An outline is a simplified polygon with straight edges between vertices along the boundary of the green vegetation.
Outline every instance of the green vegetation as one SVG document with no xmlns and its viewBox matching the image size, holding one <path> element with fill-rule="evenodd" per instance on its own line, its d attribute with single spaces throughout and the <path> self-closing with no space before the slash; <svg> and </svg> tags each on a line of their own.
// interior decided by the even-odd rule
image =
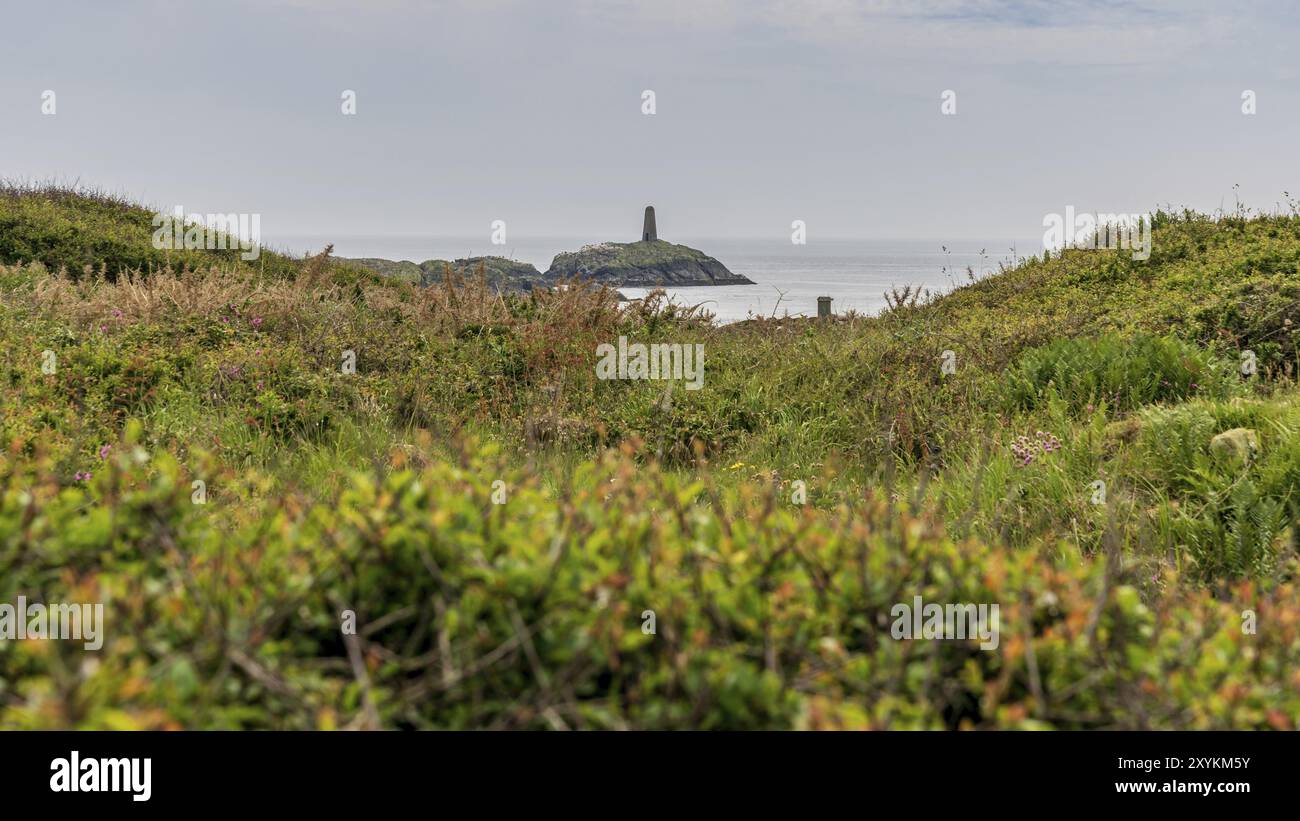
<svg viewBox="0 0 1300 821">
<path fill-rule="evenodd" d="M 0 183 L 0 264 L 39 262 L 52 271 L 66 269 L 73 275 L 83 275 L 96 268 L 110 281 L 123 271 L 150 271 L 166 269 L 203 268 L 218 264 L 230 269 L 255 271 L 271 278 L 293 278 L 301 263 L 284 254 L 262 249 L 255 260 L 243 260 L 236 239 L 227 238 L 227 247 L 219 250 L 157 249 L 151 241 L 158 228 L 153 219 L 160 211 L 146 208 L 111 193 Z M 374 279 L 368 271 L 337 266 L 340 272 L 355 279 Z"/>
<path fill-rule="evenodd" d="M 474 278 L 423 287 L 315 258 L 271 257 L 265 268 L 214 254 L 158 261 L 131 207 L 63 192 L 9 192 L 0 212 L 0 600 L 104 601 L 107 637 L 96 654 L 71 641 L 0 641 L 0 727 L 1295 728 L 1300 711 L 1300 606 L 1296 594 L 1300 400 L 1294 381 L 1300 301 L 1300 217 L 1157 215 L 1151 260 L 1105 251 L 1070 251 L 871 318 L 757 320 L 721 328 L 656 296 L 626 305 L 596 286 L 500 295 Z M 704 389 L 594 378 L 595 348 L 618 339 L 705 345 Z M 891 639 L 892 609 L 913 600 L 1000 605 L 1001 643 Z M 1242 374 L 1243 352 L 1253 352 L 1258 372 Z M 340 629 L 346 610 L 356 614 L 356 635 Z"/>
</svg>

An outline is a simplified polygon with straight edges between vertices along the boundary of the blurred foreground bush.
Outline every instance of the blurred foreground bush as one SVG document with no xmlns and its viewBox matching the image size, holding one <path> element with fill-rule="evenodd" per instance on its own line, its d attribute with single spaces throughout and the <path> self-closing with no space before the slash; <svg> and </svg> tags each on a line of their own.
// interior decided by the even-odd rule
<svg viewBox="0 0 1300 821">
<path fill-rule="evenodd" d="M 149 454 L 131 424 L 88 484 L 71 484 L 42 459 L 0 458 L 0 601 L 104 602 L 107 639 L 98 653 L 74 641 L 0 641 L 0 728 L 1260 728 L 1295 729 L 1300 710 L 1300 606 L 1294 586 L 1240 582 L 1223 601 L 1168 574 L 1144 597 L 1116 545 L 1094 559 L 1058 559 L 1073 550 L 1007 550 L 975 542 L 953 543 L 928 516 L 913 517 L 882 499 L 819 513 L 794 506 L 766 485 L 723 490 L 660 473 L 617 453 L 580 465 L 570 480 L 542 489 L 487 449 L 412 471 L 397 456 L 387 479 L 360 474 L 328 504 L 291 495 L 222 506 L 223 483 L 259 483 L 256 473 L 212 480 L 208 505 L 192 502 L 192 474 L 166 453 Z M 980 650 L 978 640 L 902 641 L 890 637 L 891 607 L 920 595 L 926 602 L 1000 605 L 998 649 Z M 1242 632 L 1246 609 L 1257 617 L 1257 634 Z M 355 612 L 356 634 L 344 634 L 344 611 Z M 496 480 L 504 482 L 505 504 L 492 503 Z"/>
</svg>

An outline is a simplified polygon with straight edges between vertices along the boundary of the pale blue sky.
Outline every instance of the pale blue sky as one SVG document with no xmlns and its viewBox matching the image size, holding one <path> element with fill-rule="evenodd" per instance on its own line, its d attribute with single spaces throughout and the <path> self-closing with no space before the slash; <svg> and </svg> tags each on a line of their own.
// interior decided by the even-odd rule
<svg viewBox="0 0 1300 821">
<path fill-rule="evenodd" d="M 331 0 L 48 2 L 4 5 L 5 48 L 0 51 L 0 174 L 9 178 L 81 180 L 170 209 L 260 213 L 263 235 L 380 233 L 475 236 L 503 218 L 512 234 L 636 238 L 643 205 L 656 204 L 661 236 L 788 237 L 792 219 L 807 221 L 810 243 L 821 237 L 989 238 L 1038 236 L 1044 213 L 1077 210 L 1132 213 L 1166 203 L 1208 209 L 1232 205 L 1234 183 L 1251 206 L 1272 207 L 1287 189 L 1300 194 L 1300 14 L 1293 3 L 896 1 L 516 0 L 341 2 Z M 344 88 L 358 94 L 357 116 L 339 113 Z M 939 113 L 944 89 L 957 91 L 957 116 Z M 641 114 L 642 89 L 657 92 L 657 114 Z M 1256 91 L 1258 114 L 1241 114 L 1242 90 Z M 44 89 L 57 93 L 57 115 L 40 114 Z"/>
</svg>

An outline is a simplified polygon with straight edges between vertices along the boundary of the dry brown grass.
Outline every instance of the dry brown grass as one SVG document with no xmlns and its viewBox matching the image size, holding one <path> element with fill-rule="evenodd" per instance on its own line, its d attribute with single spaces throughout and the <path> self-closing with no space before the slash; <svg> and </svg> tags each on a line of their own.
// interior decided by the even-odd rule
<svg viewBox="0 0 1300 821">
<path fill-rule="evenodd" d="M 553 330 L 584 328 L 588 330 L 611 327 L 624 311 L 644 312 L 640 305 L 621 309 L 614 291 L 585 283 L 566 283 L 564 287 L 523 296 L 503 296 L 487 284 L 483 276 L 465 279 L 449 271 L 441 284 L 427 288 L 401 281 L 341 285 L 333 279 L 327 250 L 305 262 L 300 276 L 292 281 L 232 269 L 124 271 L 113 282 L 98 274 L 74 279 L 65 272 L 49 273 L 39 266 L 0 268 L 5 282 L 21 282 L 23 287 L 9 286 L 0 291 L 0 302 L 86 330 L 111 321 L 174 322 L 188 318 L 213 318 L 234 308 L 244 317 L 259 316 L 282 333 L 306 333 L 324 323 L 371 321 L 410 323 L 434 335 L 455 335 L 469 327 L 537 325 Z"/>
</svg>

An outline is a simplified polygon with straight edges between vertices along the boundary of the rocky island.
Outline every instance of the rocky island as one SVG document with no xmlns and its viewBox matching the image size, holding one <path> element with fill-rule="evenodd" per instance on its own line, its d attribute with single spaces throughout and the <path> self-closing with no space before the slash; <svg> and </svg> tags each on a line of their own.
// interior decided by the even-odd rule
<svg viewBox="0 0 1300 821">
<path fill-rule="evenodd" d="M 658 239 L 653 205 L 646 207 L 641 241 L 626 243 L 605 243 L 587 246 L 575 252 L 561 253 L 555 257 L 545 276 L 552 281 L 567 277 L 587 278 L 614 287 L 670 287 L 748 284 L 754 284 L 751 280 L 728 270 L 721 262 L 696 249 Z"/>
<path fill-rule="evenodd" d="M 646 207 L 641 241 L 625 243 L 604 243 L 586 246 L 577 251 L 558 254 L 544 274 L 531 264 L 495 256 L 473 257 L 451 261 L 431 260 L 419 263 L 371 258 L 353 258 L 345 261 L 383 274 L 398 277 L 425 285 L 441 282 L 447 266 L 463 277 L 478 276 L 480 265 L 484 268 L 489 284 L 501 291 L 526 291 L 534 287 L 551 287 L 566 279 L 586 279 L 611 287 L 671 287 L 754 284 L 750 279 L 732 272 L 716 259 L 696 249 L 658 239 L 653 205 Z"/>
</svg>

